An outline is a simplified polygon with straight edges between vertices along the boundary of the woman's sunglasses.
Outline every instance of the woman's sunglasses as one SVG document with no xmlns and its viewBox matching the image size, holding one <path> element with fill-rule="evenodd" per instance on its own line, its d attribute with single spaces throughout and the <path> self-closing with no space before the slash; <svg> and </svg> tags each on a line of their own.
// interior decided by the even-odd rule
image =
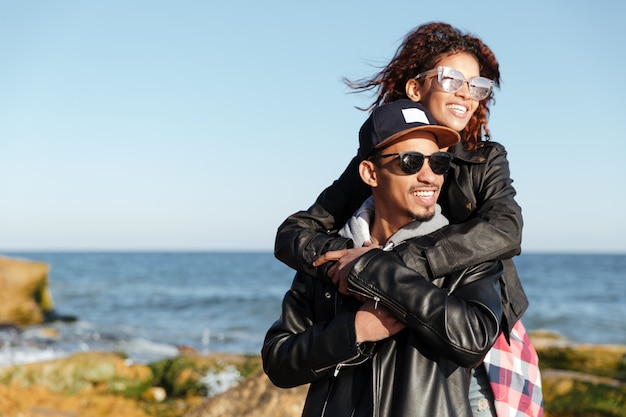
<svg viewBox="0 0 626 417">
<path fill-rule="evenodd" d="M 418 74 L 415 78 L 417 80 L 420 78 L 425 77 L 436 72 L 439 84 L 444 91 L 451 93 L 455 93 L 461 89 L 466 82 L 468 83 L 470 95 L 474 100 L 479 101 L 488 97 L 493 87 L 493 81 L 484 77 L 474 77 L 468 80 L 464 76 L 461 72 L 453 68 L 444 66 L 441 66 Z"/>
<path fill-rule="evenodd" d="M 401 171 L 407 174 L 414 174 L 420 171 L 423 166 L 425 160 L 428 159 L 428 162 L 431 169 L 435 174 L 440 175 L 445 174 L 449 168 L 453 157 L 451 153 L 447 152 L 437 152 L 427 156 L 418 152 L 405 152 L 401 153 L 397 153 L 374 155 L 369 159 L 380 158 L 395 157 L 399 158 Z"/>
</svg>

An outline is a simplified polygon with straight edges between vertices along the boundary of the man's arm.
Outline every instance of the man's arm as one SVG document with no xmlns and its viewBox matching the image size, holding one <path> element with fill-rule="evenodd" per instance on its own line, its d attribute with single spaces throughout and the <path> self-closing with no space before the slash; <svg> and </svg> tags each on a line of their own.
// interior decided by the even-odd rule
<svg viewBox="0 0 626 417">
<path fill-rule="evenodd" d="M 338 364 L 343 363 L 358 363 L 369 358 L 359 347 L 356 340 L 355 319 L 355 311 L 347 311 L 334 315 L 335 297 L 315 300 L 315 278 L 305 274 L 298 273 L 283 301 L 281 318 L 271 326 L 266 335 L 262 349 L 262 356 L 264 369 L 269 378 L 276 386 L 287 388 L 313 382 L 333 375 Z M 333 313 L 319 320 L 319 309 Z M 314 304 L 318 301 L 322 303 L 332 303 L 329 307 Z"/>
</svg>

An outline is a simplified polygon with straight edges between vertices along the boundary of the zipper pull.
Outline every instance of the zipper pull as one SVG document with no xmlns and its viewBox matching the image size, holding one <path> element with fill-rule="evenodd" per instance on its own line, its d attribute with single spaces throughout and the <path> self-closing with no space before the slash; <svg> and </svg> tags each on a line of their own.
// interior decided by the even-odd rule
<svg viewBox="0 0 626 417">
<path fill-rule="evenodd" d="M 378 304 L 380 300 L 381 299 L 377 296 L 375 296 L 374 299 L 375 303 L 375 307 L 373 308 L 377 309 L 378 308 Z"/>
<path fill-rule="evenodd" d="M 335 377 L 337 376 L 342 366 L 342 365 L 340 362 L 338 365 L 337 363 L 333 376 Z"/>
</svg>

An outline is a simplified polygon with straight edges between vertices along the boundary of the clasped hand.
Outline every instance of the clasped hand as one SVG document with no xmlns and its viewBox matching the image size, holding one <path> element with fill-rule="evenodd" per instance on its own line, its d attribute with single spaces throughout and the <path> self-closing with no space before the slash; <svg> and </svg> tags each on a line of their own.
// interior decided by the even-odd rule
<svg viewBox="0 0 626 417">
<path fill-rule="evenodd" d="M 356 295 L 348 291 L 348 276 L 357 259 L 365 253 L 373 249 L 379 248 L 379 246 L 375 245 L 370 241 L 367 241 L 362 247 L 358 248 L 346 249 L 327 252 L 314 261 L 312 265 L 318 267 L 328 262 L 336 262 L 330 266 L 328 270 L 328 275 L 334 285 L 338 285 L 338 289 L 341 294 L 352 296 Z"/>
<path fill-rule="evenodd" d="M 355 326 L 357 342 L 375 342 L 384 339 L 397 333 L 406 326 L 395 318 L 386 308 L 371 300 L 348 290 L 348 276 L 354 264 L 359 257 L 370 250 L 380 247 L 370 242 L 366 242 L 362 247 L 358 248 L 330 251 L 324 254 L 312 263 L 314 267 L 318 267 L 328 262 L 335 261 L 335 263 L 328 268 L 328 275 L 332 282 L 338 286 L 338 291 L 342 294 L 356 298 L 364 303 L 357 312 L 355 319 Z"/>
</svg>

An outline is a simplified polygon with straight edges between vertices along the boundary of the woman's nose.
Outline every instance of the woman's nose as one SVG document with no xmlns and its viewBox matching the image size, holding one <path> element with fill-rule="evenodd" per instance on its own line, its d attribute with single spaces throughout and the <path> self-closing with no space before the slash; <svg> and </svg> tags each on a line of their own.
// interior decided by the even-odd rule
<svg viewBox="0 0 626 417">
<path fill-rule="evenodd" d="M 469 82 L 468 81 L 464 81 L 462 87 L 455 93 L 458 95 L 464 98 L 469 98 L 471 97 L 470 92 Z"/>
</svg>

